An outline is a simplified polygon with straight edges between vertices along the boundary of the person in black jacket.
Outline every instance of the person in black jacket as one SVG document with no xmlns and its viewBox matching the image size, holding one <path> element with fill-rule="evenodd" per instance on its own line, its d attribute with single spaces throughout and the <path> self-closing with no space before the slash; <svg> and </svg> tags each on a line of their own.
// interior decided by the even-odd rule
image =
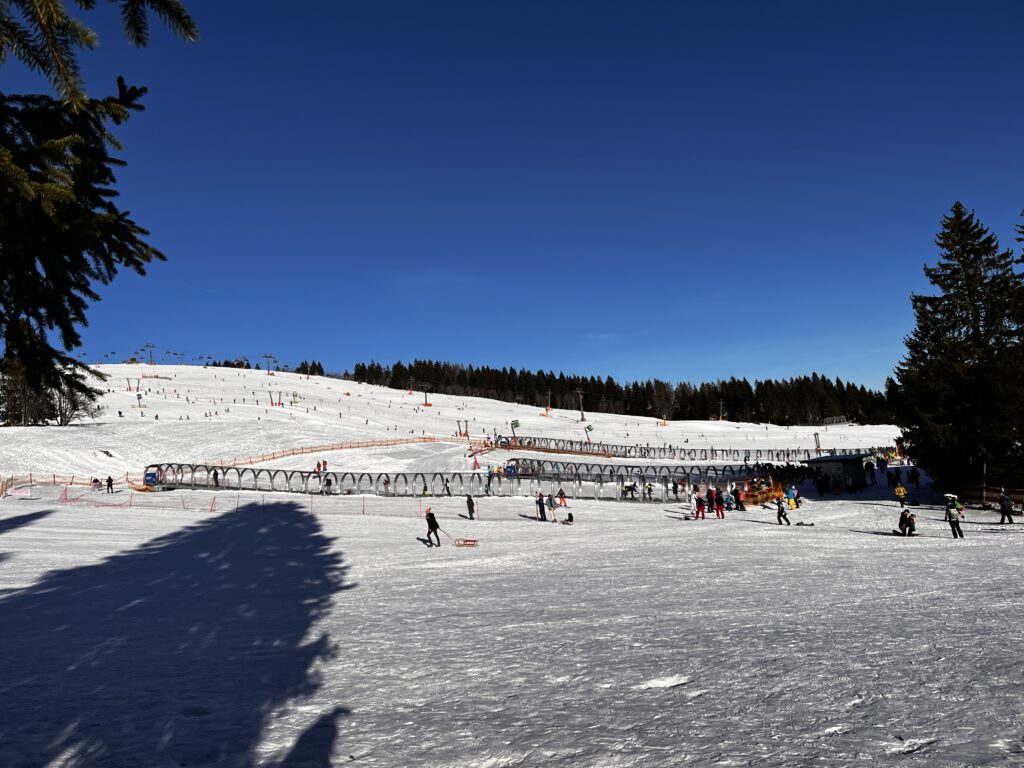
<svg viewBox="0 0 1024 768">
<path fill-rule="evenodd" d="M 539 492 L 536 500 L 538 520 L 546 521 L 547 519 L 545 509 L 545 498 L 543 493 Z"/>
<path fill-rule="evenodd" d="M 432 535 L 436 541 L 436 546 L 441 547 L 438 533 L 439 529 L 439 525 L 434 515 L 428 506 L 425 516 L 428 528 L 427 537 L 428 546 L 435 546 L 432 542 L 431 537 Z"/>
<path fill-rule="evenodd" d="M 786 504 L 782 496 L 778 496 L 776 501 L 777 507 L 777 516 L 778 524 L 782 525 L 784 519 L 786 526 L 791 524 L 786 511 Z"/>
<path fill-rule="evenodd" d="M 474 520 L 475 507 L 473 499 L 471 495 L 466 495 L 467 502 L 468 516 L 470 520 Z"/>
<path fill-rule="evenodd" d="M 113 480 L 111 476 L 108 476 L 106 480 L 106 485 L 107 493 L 112 494 L 114 493 L 113 488 Z M 1012 523 L 1012 518 L 1011 521 Z"/>
<path fill-rule="evenodd" d="M 1013 502 L 1003 489 L 999 499 L 1001 516 L 1000 520 L 1000 524 L 1008 523 L 1012 524 L 1013 522 L 1012 514 L 1013 510 Z"/>
</svg>

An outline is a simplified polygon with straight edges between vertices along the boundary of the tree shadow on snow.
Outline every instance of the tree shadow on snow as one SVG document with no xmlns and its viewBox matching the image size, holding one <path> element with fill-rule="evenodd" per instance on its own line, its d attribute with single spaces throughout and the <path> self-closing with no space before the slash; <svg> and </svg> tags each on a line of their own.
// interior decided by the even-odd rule
<svg viewBox="0 0 1024 768">
<path fill-rule="evenodd" d="M 52 510 L 47 510 L 25 514 L 5 519 L 0 519 L 0 535 L 21 527 L 38 521 L 52 514 Z"/>
<path fill-rule="evenodd" d="M 313 667 L 334 653 L 326 635 L 306 639 L 317 621 L 329 610 L 334 595 L 355 585 L 344 583 L 345 567 L 315 518 L 292 502 L 265 506 L 250 505 L 155 539 L 93 565 L 51 572 L 29 587 L 0 597 L 0 685 L 0 765 L 140 766 L 145 765 L 253 765 L 262 732 L 273 711 L 293 698 L 313 695 L 322 683 Z M 325 736 L 334 733 L 317 721 L 299 740 L 306 765 L 329 765 L 332 744 L 325 744 Z M 332 721 L 347 711 L 339 708 L 332 713 Z M 314 749 L 322 749 L 318 762 L 311 756 Z"/>
</svg>

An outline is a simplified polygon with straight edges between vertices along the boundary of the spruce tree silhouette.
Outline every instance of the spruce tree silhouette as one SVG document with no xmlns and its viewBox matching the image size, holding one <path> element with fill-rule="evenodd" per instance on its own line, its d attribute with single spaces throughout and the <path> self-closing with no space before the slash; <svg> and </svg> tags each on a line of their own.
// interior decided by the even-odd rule
<svg viewBox="0 0 1024 768">
<path fill-rule="evenodd" d="M 288 700 L 313 694 L 320 685 L 313 665 L 334 653 L 327 636 L 305 641 L 338 592 L 354 586 L 343 582 L 345 567 L 315 518 L 291 502 L 266 506 L 249 506 L 193 525 L 92 565 L 49 573 L 31 586 L 0 599 L 0 766 L 43 766 L 57 762 L 67 766 L 246 766 L 259 763 L 255 750 L 268 717 Z M 331 718 L 347 713 L 338 706 Z"/>
</svg>

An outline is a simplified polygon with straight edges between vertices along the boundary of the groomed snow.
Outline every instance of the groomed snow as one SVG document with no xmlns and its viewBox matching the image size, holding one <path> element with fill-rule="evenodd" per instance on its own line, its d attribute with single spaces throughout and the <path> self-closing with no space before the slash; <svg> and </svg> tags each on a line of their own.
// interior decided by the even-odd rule
<svg viewBox="0 0 1024 768">
<path fill-rule="evenodd" d="M 789 517 L 814 526 L 777 526 L 774 511 L 760 508 L 702 521 L 684 520 L 680 505 L 571 501 L 575 526 L 537 522 L 530 498 L 480 499 L 479 520 L 465 519 L 465 498 L 410 499 L 190 492 L 149 494 L 69 492 L 77 504 L 60 503 L 60 486 L 18 487 L 0 506 L 0 766 L 188 767 L 441 766 L 480 768 L 551 766 L 972 766 L 1024 764 L 1024 666 L 1016 649 L 1022 628 L 1019 576 L 1023 526 L 998 526 L 995 513 L 969 510 L 962 542 L 951 539 L 933 490 L 916 491 L 920 538 L 890 536 L 899 512 L 883 483 L 859 496 L 810 499 Z M 432 408 L 417 409 L 422 396 L 334 381 L 281 376 L 302 399 L 289 408 L 225 405 L 269 376 L 220 370 L 109 366 L 112 375 L 132 371 L 171 376 L 135 410 L 127 387 L 109 393 L 99 420 L 70 428 L 0 430 L 0 475 L 29 469 L 117 474 L 155 461 L 197 459 L 412 433 L 450 434 L 458 414 L 478 436 L 518 417 L 522 433 L 574 437 L 571 411 L 544 418 L 536 409 L 434 395 Z M 803 430 L 724 423 L 671 424 L 594 414 L 602 441 L 807 447 L 813 430 L 838 447 L 891 443 L 893 427 Z M 430 462 L 468 463 L 461 445 L 339 451 L 339 460 L 431 469 Z M 426 547 L 422 510 L 429 504 L 444 528 L 441 548 Z M 455 538 L 478 538 L 477 547 L 452 547 Z"/>
<path fill-rule="evenodd" d="M 105 365 L 96 367 L 108 376 L 100 416 L 65 428 L 4 428 L 0 434 L 0 476 L 37 474 L 113 477 L 139 473 L 150 463 L 218 461 L 222 463 L 271 452 L 327 444 L 433 436 L 454 437 L 458 420 L 469 421 L 470 436 L 480 439 L 497 433 L 509 435 L 511 420 L 520 420 L 519 434 L 583 441 L 586 436 L 577 411 L 554 410 L 546 417 L 542 409 L 481 399 L 430 394 L 431 407 L 423 407 L 423 393 L 295 374 L 187 366 Z M 663 427 L 658 419 L 587 413 L 593 440 L 614 444 L 759 449 L 814 449 L 814 433 L 818 433 L 822 448 L 855 448 L 892 445 L 899 432 L 891 425 L 869 426 L 791 427 L 707 421 L 671 422 Z M 331 454 L 295 456 L 259 465 L 311 469 L 319 458 L 327 458 L 332 468 L 353 471 L 466 471 L 473 465 L 462 446 L 434 444 L 382 449 L 352 449 Z M 487 461 L 501 464 L 508 454 L 496 453 Z M 284 407 L 269 405 L 283 395 Z"/>
<path fill-rule="evenodd" d="M 969 511 L 965 541 L 953 541 L 937 507 L 919 506 L 920 539 L 892 537 L 899 506 L 881 488 L 859 497 L 812 499 L 790 517 L 815 526 L 778 526 L 770 510 L 729 513 L 726 520 L 684 521 L 677 506 L 583 501 L 572 506 L 575 526 L 536 522 L 530 499 L 482 499 L 479 521 L 466 520 L 464 499 L 396 499 L 178 493 L 134 495 L 132 509 L 91 505 L 125 502 L 125 494 L 88 493 L 78 505 L 57 504 L 58 489 L 43 486 L 0 503 L 0 766 L 376 766 L 1003 765 L 1024 761 L 1019 576 L 1023 527 L 995 526 L 996 514 Z M 431 505 L 446 532 L 440 548 L 427 548 L 420 505 Z M 480 539 L 476 548 L 454 548 L 449 537 Z"/>
</svg>

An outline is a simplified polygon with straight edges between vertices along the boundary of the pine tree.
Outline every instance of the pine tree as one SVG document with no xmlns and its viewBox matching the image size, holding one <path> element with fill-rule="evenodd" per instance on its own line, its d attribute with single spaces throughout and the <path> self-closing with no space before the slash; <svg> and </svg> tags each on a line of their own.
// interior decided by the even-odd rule
<svg viewBox="0 0 1024 768">
<path fill-rule="evenodd" d="M 28 67 L 44 75 L 57 93 L 77 111 L 86 105 L 85 87 L 81 77 L 77 56 L 78 50 L 95 48 L 99 42 L 96 34 L 80 20 L 68 14 L 64 0 L 3 0 L 0 4 L 0 63 L 10 53 Z M 119 4 L 124 32 L 135 47 L 143 47 L 148 43 L 149 29 L 147 9 L 157 14 L 170 29 L 186 40 L 195 41 L 199 31 L 180 0 L 116 0 Z M 80 10 L 91 10 L 95 4 L 94 0 L 76 0 Z"/>
<path fill-rule="evenodd" d="M 140 111 L 145 88 L 128 87 L 119 77 L 117 96 L 97 100 L 86 97 L 76 53 L 97 44 L 96 34 L 79 20 L 68 15 L 63 0 L 1 0 L 0 5 L 0 64 L 10 55 L 47 77 L 63 101 L 40 95 L 0 95 L 0 339 L 5 357 L 19 360 L 26 384 L 40 395 L 52 390 L 88 399 L 95 394 L 85 380 L 85 367 L 67 354 L 81 343 L 77 327 L 85 325 L 85 309 L 97 296 L 96 287 L 110 282 L 123 267 L 143 274 L 147 263 L 164 257 L 142 239 L 147 233 L 113 203 L 116 197 L 114 167 L 123 164 L 109 153 L 120 147 L 108 126 L 125 123 L 132 111 Z M 195 25 L 179 0 L 118 0 L 125 33 L 137 47 L 148 41 L 148 9 L 154 12 L 173 30 L 190 41 L 198 36 Z M 92 10 L 94 0 L 76 0 L 80 10 Z M 60 337 L 57 345 L 51 341 L 50 334 Z"/>
<path fill-rule="evenodd" d="M 1020 302 L 1024 292 L 1021 275 L 1014 272 L 1012 252 L 1001 249 L 995 236 L 958 201 L 942 220 L 942 228 L 935 241 L 940 253 L 936 266 L 923 268 L 939 295 L 911 295 L 916 327 L 906 340 L 907 354 L 895 370 L 895 381 L 890 389 L 897 424 L 902 428 L 904 446 L 944 489 L 980 484 L 984 474 L 994 482 L 1010 485 L 1023 485 L 1021 430 L 1024 404 L 1019 365 L 1021 358 L 1022 332 Z"/>
</svg>

